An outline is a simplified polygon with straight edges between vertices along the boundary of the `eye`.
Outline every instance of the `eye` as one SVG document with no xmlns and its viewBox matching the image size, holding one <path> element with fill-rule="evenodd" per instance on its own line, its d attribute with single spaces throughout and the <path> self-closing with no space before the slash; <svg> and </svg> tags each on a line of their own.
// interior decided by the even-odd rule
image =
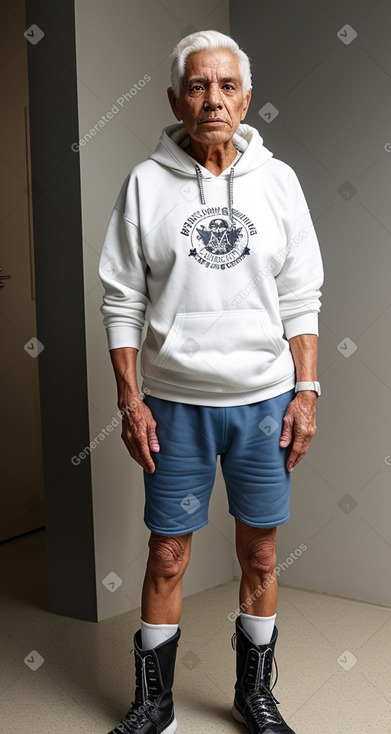
<svg viewBox="0 0 391 734">
<path fill-rule="evenodd" d="M 229 91 L 230 91 L 234 90 L 234 86 L 228 83 L 227 82 L 224 86 L 224 88 L 228 90 Z"/>
<path fill-rule="evenodd" d="M 204 87 L 200 84 L 195 84 L 191 86 L 190 91 L 196 91 L 196 92 L 204 89 Z"/>
</svg>

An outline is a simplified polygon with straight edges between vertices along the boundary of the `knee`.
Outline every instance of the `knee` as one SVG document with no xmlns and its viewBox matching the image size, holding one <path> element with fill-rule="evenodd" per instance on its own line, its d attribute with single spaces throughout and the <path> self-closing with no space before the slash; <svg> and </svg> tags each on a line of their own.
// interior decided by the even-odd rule
<svg viewBox="0 0 391 734">
<path fill-rule="evenodd" d="M 149 543 L 149 555 L 148 564 L 151 572 L 154 577 L 164 578 L 169 579 L 183 574 L 185 570 L 188 560 L 186 542 L 180 537 L 175 537 L 157 536 L 152 533 Z"/>
<path fill-rule="evenodd" d="M 241 564 L 247 572 L 254 573 L 254 572 L 262 576 L 269 576 L 275 569 L 277 559 L 274 539 L 268 538 L 264 538 L 260 540 L 254 541 L 247 546 L 242 554 Z"/>
</svg>

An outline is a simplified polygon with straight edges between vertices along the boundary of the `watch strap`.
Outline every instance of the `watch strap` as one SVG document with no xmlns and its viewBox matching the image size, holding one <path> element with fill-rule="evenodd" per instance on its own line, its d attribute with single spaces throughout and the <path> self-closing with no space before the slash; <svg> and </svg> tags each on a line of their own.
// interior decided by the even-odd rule
<svg viewBox="0 0 391 734">
<path fill-rule="evenodd" d="M 321 390 L 319 381 L 298 381 L 300 382 L 296 382 L 295 389 L 296 394 L 298 391 L 309 390 L 315 391 L 318 396 L 322 395 L 321 394 Z"/>
</svg>

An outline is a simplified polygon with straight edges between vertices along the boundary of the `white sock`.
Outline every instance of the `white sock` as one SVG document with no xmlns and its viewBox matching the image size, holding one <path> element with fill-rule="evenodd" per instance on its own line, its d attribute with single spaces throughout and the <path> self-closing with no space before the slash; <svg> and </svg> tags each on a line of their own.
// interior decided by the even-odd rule
<svg viewBox="0 0 391 734">
<path fill-rule="evenodd" d="M 141 632 L 142 650 L 149 650 L 164 642 L 175 634 L 178 628 L 178 624 L 154 624 L 146 623 L 141 618 Z"/>
<path fill-rule="evenodd" d="M 240 613 L 243 628 L 250 637 L 255 645 L 264 645 L 269 643 L 272 637 L 276 616 L 276 614 L 268 617 L 260 617 L 253 615 L 246 614 L 242 612 Z"/>
</svg>

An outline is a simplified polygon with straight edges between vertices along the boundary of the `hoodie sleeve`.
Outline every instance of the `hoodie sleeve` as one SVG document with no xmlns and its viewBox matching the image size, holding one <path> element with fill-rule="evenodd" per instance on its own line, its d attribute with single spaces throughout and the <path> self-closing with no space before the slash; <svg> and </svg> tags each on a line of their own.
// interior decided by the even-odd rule
<svg viewBox="0 0 391 734">
<path fill-rule="evenodd" d="M 286 259 L 276 279 L 279 298 L 279 305 L 281 318 L 287 339 L 306 333 L 318 335 L 318 315 L 321 305 L 320 298 L 324 275 L 321 255 L 317 237 L 306 200 L 296 174 L 292 171 L 293 179 L 291 185 L 292 209 L 291 222 L 287 230 L 287 242 L 285 250 Z"/>
<path fill-rule="evenodd" d="M 111 214 L 99 263 L 99 275 L 105 290 L 100 310 L 103 315 L 103 322 L 106 329 L 109 350 L 121 347 L 129 347 L 140 348 L 142 330 L 145 320 L 145 313 L 148 300 L 146 277 L 146 264 L 141 245 L 139 227 L 124 216 L 125 203 L 128 177 L 125 181 Z"/>
</svg>

